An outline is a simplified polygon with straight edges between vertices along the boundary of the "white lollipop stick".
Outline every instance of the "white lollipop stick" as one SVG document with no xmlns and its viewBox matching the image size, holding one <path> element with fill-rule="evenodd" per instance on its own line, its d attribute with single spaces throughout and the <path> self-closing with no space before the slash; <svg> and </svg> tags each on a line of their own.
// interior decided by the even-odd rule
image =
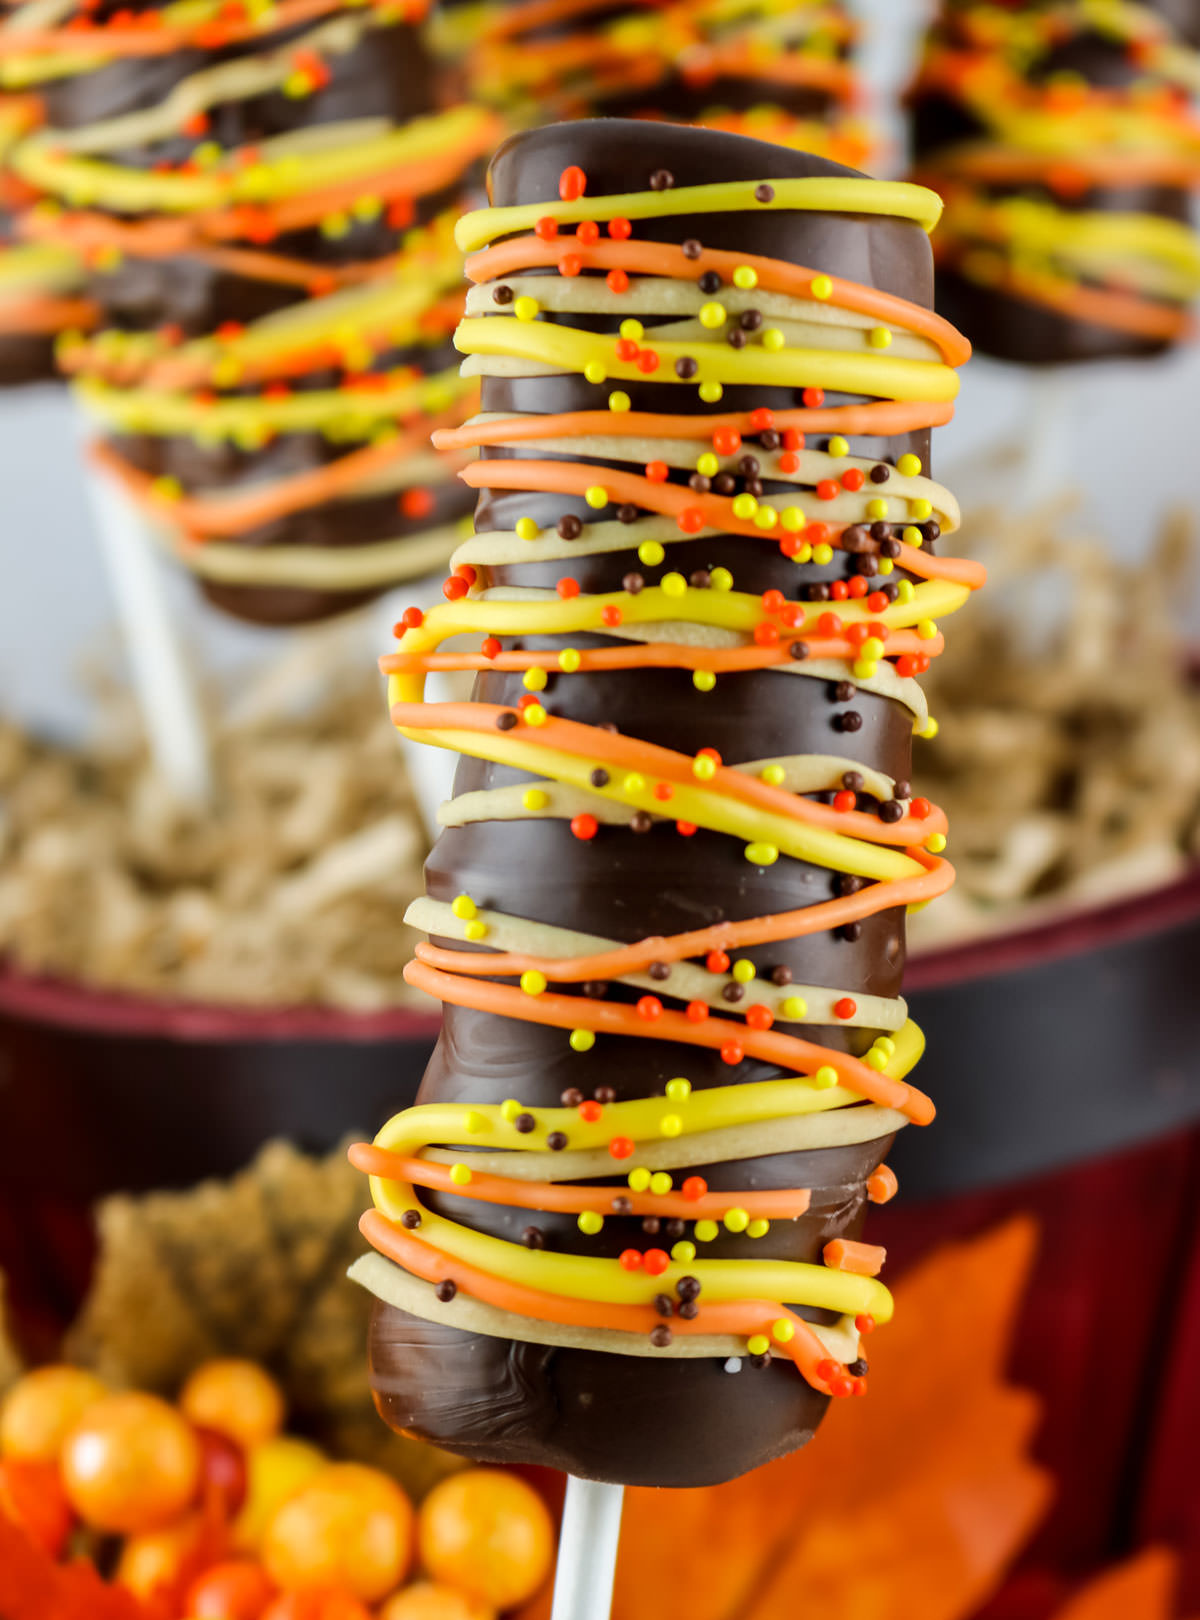
<svg viewBox="0 0 1200 1620">
<path fill-rule="evenodd" d="M 1073 418 L 1080 404 L 1076 372 L 1063 367 L 1051 367 L 1042 371 L 1031 372 L 1029 379 L 1029 408 L 1024 427 L 1024 454 L 1019 472 L 1018 498 L 1024 508 L 1033 509 L 1050 499 L 1070 484 L 1072 475 L 1071 452 Z"/>
<path fill-rule="evenodd" d="M 623 1486 L 602 1484 L 569 1476 L 568 1480 L 559 1545 L 552 1614 L 552 1620 L 610 1620 L 623 1500 Z"/>
<path fill-rule="evenodd" d="M 89 469 L 85 476 L 88 497 L 117 610 L 132 671 L 135 690 L 154 763 L 172 792 L 181 802 L 199 807 L 212 801 L 212 776 L 207 737 L 197 691 L 167 598 L 163 572 L 155 541 L 142 517 L 114 485 L 101 474 Z"/>
</svg>

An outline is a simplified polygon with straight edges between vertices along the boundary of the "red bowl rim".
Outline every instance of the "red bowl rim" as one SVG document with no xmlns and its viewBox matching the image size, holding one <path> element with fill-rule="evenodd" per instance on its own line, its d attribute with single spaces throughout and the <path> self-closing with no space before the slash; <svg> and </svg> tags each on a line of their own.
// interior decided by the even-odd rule
<svg viewBox="0 0 1200 1620">
<path fill-rule="evenodd" d="M 95 1035 L 220 1043 L 271 1041 L 431 1041 L 440 1027 L 440 1013 L 409 1008 L 356 1012 L 330 1006 L 306 1005 L 264 1008 L 192 1002 L 144 996 L 28 973 L 0 963 L 0 1015 Z M 962 984 L 1047 963 L 1059 958 L 1126 942 L 1200 919 L 1200 868 L 1199 864 L 1174 883 L 1096 907 L 1082 908 L 1036 924 L 919 954 L 911 958 L 905 978 L 906 993 Z"/>
</svg>

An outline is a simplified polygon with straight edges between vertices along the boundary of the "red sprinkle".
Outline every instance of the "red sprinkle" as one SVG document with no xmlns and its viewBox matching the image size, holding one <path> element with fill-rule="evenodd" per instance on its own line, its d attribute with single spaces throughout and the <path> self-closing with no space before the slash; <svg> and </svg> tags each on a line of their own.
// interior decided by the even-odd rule
<svg viewBox="0 0 1200 1620">
<path fill-rule="evenodd" d="M 716 767 L 721 767 L 723 763 L 720 753 L 714 747 L 708 746 L 698 750 L 696 758 L 710 758 Z"/>
<path fill-rule="evenodd" d="M 698 829 L 697 825 L 686 821 L 676 821 L 676 830 L 681 836 L 688 837 L 694 836 Z"/>
<path fill-rule="evenodd" d="M 564 201 L 574 201 L 579 199 L 586 191 L 587 179 L 585 172 L 578 165 L 572 165 L 565 168 L 559 176 L 559 198 Z"/>
<path fill-rule="evenodd" d="M 805 435 L 797 429 L 789 428 L 784 431 L 783 438 L 783 447 L 786 452 L 795 452 L 805 448 Z"/>
<path fill-rule="evenodd" d="M 920 820 L 925 819 L 932 813 L 932 803 L 926 797 L 917 797 L 911 800 L 909 809 L 912 816 Z"/>
<path fill-rule="evenodd" d="M 579 242 L 589 246 L 595 244 L 598 240 L 600 232 L 598 223 L 592 220 L 586 220 L 578 224 L 576 228 L 576 237 Z"/>
<path fill-rule="evenodd" d="M 735 429 L 724 427 L 714 430 L 712 436 L 713 449 L 720 455 L 733 455 L 740 447 L 742 442 L 741 435 Z"/>
<path fill-rule="evenodd" d="M 755 1004 L 747 1009 L 745 1016 L 746 1022 L 749 1027 L 758 1031 L 765 1031 L 770 1029 L 774 1022 L 774 1016 L 770 1009 L 764 1004 Z"/>
<path fill-rule="evenodd" d="M 855 1326 L 860 1335 L 867 1336 L 875 1330 L 876 1320 L 870 1314 L 861 1314 L 855 1317 Z"/>
<path fill-rule="evenodd" d="M 605 626 L 614 627 L 621 625 L 623 616 L 620 608 L 611 603 L 602 607 L 600 617 Z"/>
<path fill-rule="evenodd" d="M 607 272 L 606 281 L 609 290 L 615 294 L 623 293 L 628 290 L 629 280 L 627 273 L 623 269 L 615 268 Z"/>
<path fill-rule="evenodd" d="M 580 813 L 571 819 L 570 828 L 574 836 L 581 841 L 588 841 L 594 838 L 598 830 L 598 823 L 596 818 L 589 813 Z"/>
<path fill-rule="evenodd" d="M 575 277 L 581 274 L 583 266 L 581 255 L 575 253 L 566 253 L 561 256 L 559 262 L 559 273 L 566 277 Z"/>
<path fill-rule="evenodd" d="M 839 813 L 846 813 L 856 810 L 857 796 L 854 792 L 847 790 L 837 792 L 832 802 L 833 809 Z"/>
<path fill-rule="evenodd" d="M 705 959 L 705 965 L 708 971 L 717 974 L 726 973 L 730 968 L 730 958 L 724 950 L 713 950 L 708 953 Z"/>
<path fill-rule="evenodd" d="M 786 604 L 786 600 L 782 592 L 777 589 L 769 589 L 763 593 L 760 600 L 764 611 L 768 613 L 779 613 Z"/>
<path fill-rule="evenodd" d="M 821 407 L 824 403 L 825 396 L 823 388 L 811 387 L 803 390 L 802 399 L 804 406 L 815 409 Z"/>
<path fill-rule="evenodd" d="M 764 621 L 755 626 L 753 637 L 756 644 L 762 647 L 771 646 L 778 642 L 780 634 L 777 626 Z"/>
<path fill-rule="evenodd" d="M 658 997 L 648 995 L 640 998 L 635 1005 L 635 1009 L 639 1017 L 649 1021 L 657 1020 L 663 1013 L 663 1004 Z"/>
<path fill-rule="evenodd" d="M 816 494 L 819 499 L 826 502 L 836 499 L 839 492 L 839 487 L 836 481 L 831 479 L 823 479 L 816 484 Z"/>
<path fill-rule="evenodd" d="M 650 1249 L 643 1255 L 643 1262 L 646 1272 L 653 1276 L 662 1275 L 670 1264 L 670 1257 L 666 1252 L 660 1249 Z"/>
<path fill-rule="evenodd" d="M 404 492 L 400 499 L 400 508 L 404 515 L 415 518 L 425 517 L 433 508 L 436 500 L 431 490 L 423 488 L 410 488 Z"/>
<path fill-rule="evenodd" d="M 637 343 L 633 339 L 621 338 L 616 341 L 615 350 L 617 360 L 627 363 L 635 361 L 639 352 Z"/>
<path fill-rule="evenodd" d="M 558 233 L 558 222 L 549 216 L 543 216 L 537 220 L 534 227 L 535 233 L 541 240 L 548 241 L 554 239 Z"/>
<path fill-rule="evenodd" d="M 483 642 L 481 648 L 482 655 L 490 660 L 496 658 L 502 650 L 501 642 L 495 636 L 489 636 Z"/>
<path fill-rule="evenodd" d="M 659 368 L 660 358 L 654 350 L 644 349 L 638 353 L 635 363 L 638 370 L 645 374 L 651 374 Z"/>
<path fill-rule="evenodd" d="M 847 600 L 850 594 L 848 582 L 843 579 L 834 581 L 830 588 L 830 594 L 832 599 L 838 601 L 843 601 Z"/>
<path fill-rule="evenodd" d="M 833 1011 L 836 1017 L 844 1020 L 854 1017 L 857 1011 L 857 1004 L 851 997 L 843 997 L 833 1004 Z"/>
<path fill-rule="evenodd" d="M 626 218 L 618 216 L 609 221 L 608 230 L 610 237 L 616 240 L 626 240 L 632 235 L 632 226 L 630 221 Z"/>
<path fill-rule="evenodd" d="M 837 614 L 827 612 L 820 615 L 817 621 L 818 632 L 824 636 L 833 636 L 839 634 L 843 627 L 843 622 Z"/>
<path fill-rule="evenodd" d="M 795 534 L 784 534 L 778 542 L 780 551 L 785 557 L 793 558 L 799 550 L 802 542 L 799 536 Z"/>
<path fill-rule="evenodd" d="M 858 648 L 868 639 L 869 633 L 868 626 L 862 622 L 857 622 L 849 626 L 846 631 L 846 638 L 853 647 Z"/>
<path fill-rule="evenodd" d="M 665 482 L 670 474 L 666 462 L 656 460 L 645 465 L 645 476 L 652 482 Z"/>
<path fill-rule="evenodd" d="M 634 1249 L 627 1249 L 619 1255 L 619 1264 L 625 1271 L 634 1272 L 642 1269 L 643 1259 L 641 1252 Z"/>
<path fill-rule="evenodd" d="M 556 585 L 557 594 L 564 600 L 573 598 L 578 596 L 580 592 L 580 586 L 578 581 L 571 577 L 564 577 L 559 580 Z"/>
<path fill-rule="evenodd" d="M 842 487 L 851 492 L 856 492 L 862 489 L 866 477 L 860 468 L 850 468 L 841 476 Z"/>
<path fill-rule="evenodd" d="M 705 521 L 703 512 L 698 508 L 689 507 L 682 510 L 677 516 L 677 525 L 683 533 L 698 533 L 704 526 Z"/>
<path fill-rule="evenodd" d="M 459 576 L 452 576 L 443 583 L 442 591 L 447 600 L 454 601 L 464 598 L 469 589 L 467 581 Z"/>
<path fill-rule="evenodd" d="M 708 1191 L 707 1182 L 701 1176 L 689 1176 L 683 1182 L 680 1189 L 682 1196 L 689 1201 L 698 1201 L 705 1197 Z"/>
<path fill-rule="evenodd" d="M 722 1061 L 731 1066 L 735 1065 L 741 1062 L 744 1056 L 744 1047 L 736 1041 L 730 1041 L 723 1044 L 720 1049 L 720 1054 Z"/>
<path fill-rule="evenodd" d="M 826 524 L 819 522 L 814 522 L 807 525 L 804 531 L 805 539 L 814 546 L 827 542 L 829 538 L 829 529 Z"/>
<path fill-rule="evenodd" d="M 704 1022 L 710 1015 L 710 1010 L 705 1002 L 695 1000 L 688 1003 L 685 1014 L 688 1020 L 694 1023 Z"/>
<path fill-rule="evenodd" d="M 635 1149 L 634 1141 L 630 1138 L 625 1136 L 618 1136 L 611 1139 L 609 1143 L 609 1152 L 612 1157 L 619 1160 L 627 1159 L 632 1155 Z"/>
<path fill-rule="evenodd" d="M 895 667 L 898 674 L 905 678 L 910 678 L 918 672 L 918 658 L 914 655 L 901 655 L 895 662 Z"/>
<path fill-rule="evenodd" d="M 424 623 L 424 613 L 419 607 L 411 606 L 404 610 L 400 623 L 406 628 L 418 628 Z"/>
<path fill-rule="evenodd" d="M 866 579 L 860 575 L 854 575 L 849 582 L 849 593 L 852 598 L 862 598 L 867 594 L 868 588 Z"/>
<path fill-rule="evenodd" d="M 673 797 L 674 789 L 671 783 L 665 782 L 659 782 L 654 787 L 653 794 L 656 799 L 662 801 L 670 800 Z"/>
<path fill-rule="evenodd" d="M 781 453 L 778 460 L 779 470 L 786 474 L 793 474 L 799 471 L 800 463 L 799 455 L 791 450 Z"/>
<path fill-rule="evenodd" d="M 866 605 L 870 612 L 879 613 L 885 611 L 889 604 L 889 598 L 881 591 L 873 591 L 866 597 Z"/>
<path fill-rule="evenodd" d="M 593 1100 L 589 1100 L 580 1105 L 578 1111 L 580 1118 L 587 1123 L 597 1123 L 601 1120 L 603 1112 L 602 1106 Z"/>
</svg>

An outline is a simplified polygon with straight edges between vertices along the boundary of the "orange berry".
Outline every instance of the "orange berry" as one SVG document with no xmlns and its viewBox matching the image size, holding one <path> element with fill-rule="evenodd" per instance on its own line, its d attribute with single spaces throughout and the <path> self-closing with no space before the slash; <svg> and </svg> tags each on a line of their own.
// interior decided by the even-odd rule
<svg viewBox="0 0 1200 1620">
<path fill-rule="evenodd" d="M 369 1603 L 387 1596 L 403 1579 L 411 1559 L 413 1513 L 408 1498 L 395 1482 L 378 1470 L 354 1464 L 329 1465 L 278 1511 L 267 1527 L 262 1550 L 263 1565 L 281 1588 L 320 1587 L 343 1589 Z"/>
<path fill-rule="evenodd" d="M 0 1463 L 0 1516 L 6 1516 L 21 1528 L 31 1541 L 53 1558 L 59 1557 L 64 1549 L 73 1524 L 73 1517 L 56 1463 L 33 1459 L 8 1458 Z"/>
<path fill-rule="evenodd" d="M 57 1463 L 64 1442 L 87 1408 L 107 1393 L 105 1385 L 90 1372 L 69 1366 L 55 1365 L 38 1369 L 23 1376 L 13 1385 L 0 1410 L 0 1456 Z"/>
<path fill-rule="evenodd" d="M 202 1552 L 207 1533 L 206 1522 L 201 1514 L 194 1513 L 179 1521 L 155 1530 L 132 1535 L 124 1542 L 115 1572 L 115 1582 L 143 1600 L 167 1600 L 173 1609 L 202 1562 Z"/>
<path fill-rule="evenodd" d="M 134 1534 L 156 1529 L 179 1517 L 194 1499 L 199 1482 L 201 1458 L 199 1442 L 186 1420 L 164 1401 L 152 1395 L 133 1392 L 108 1395 L 91 1405 L 67 1438 L 61 1459 L 68 1498 L 80 1517 L 95 1528 L 118 1533 Z"/>
<path fill-rule="evenodd" d="M 214 1430 L 247 1449 L 273 1437 L 281 1430 L 285 1409 L 284 1397 L 277 1383 L 263 1368 L 253 1361 L 232 1358 L 209 1361 L 197 1368 L 187 1380 L 179 1396 L 179 1408 L 193 1424 Z"/>
<path fill-rule="evenodd" d="M 188 1590 L 184 1611 L 193 1620 L 257 1620 L 276 1593 L 274 1585 L 260 1565 L 250 1560 L 231 1560 L 213 1566 L 198 1578 Z"/>
<path fill-rule="evenodd" d="M 431 1576 L 501 1610 L 522 1604 L 538 1590 L 550 1571 L 554 1554 L 554 1532 L 550 1514 L 538 1493 L 517 1475 L 495 1469 L 471 1469 L 441 1481 L 422 1503 L 418 1517 L 418 1538 L 422 1565 Z"/>
<path fill-rule="evenodd" d="M 284 1593 L 273 1601 L 261 1616 L 261 1620 L 371 1620 L 369 1612 L 359 1600 L 348 1593 L 340 1590 L 319 1590 L 310 1589 Z"/>
<path fill-rule="evenodd" d="M 448 1586 L 426 1582 L 420 1582 L 397 1593 L 387 1601 L 379 1612 L 378 1620 L 496 1620 L 496 1610 L 490 1605 Z"/>
<path fill-rule="evenodd" d="M 270 1522 L 280 1508 L 328 1466 L 328 1458 L 309 1442 L 289 1436 L 279 1436 L 251 1449 L 246 1456 L 246 1501 L 233 1529 L 234 1543 L 239 1549 L 257 1552 Z"/>
</svg>

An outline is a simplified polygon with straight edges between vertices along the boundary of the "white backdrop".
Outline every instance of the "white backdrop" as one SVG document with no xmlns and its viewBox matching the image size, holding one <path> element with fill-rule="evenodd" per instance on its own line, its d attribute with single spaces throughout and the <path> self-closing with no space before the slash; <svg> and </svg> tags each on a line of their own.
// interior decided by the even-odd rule
<svg viewBox="0 0 1200 1620">
<path fill-rule="evenodd" d="M 77 728 L 85 713 L 77 676 L 80 657 L 103 641 L 112 619 L 111 598 L 91 536 L 72 409 L 62 392 L 48 387 L 0 398 L 0 708 L 57 734 Z M 1120 553 L 1134 557 L 1144 551 L 1167 504 L 1197 501 L 1196 465 L 1200 458 L 1200 348 L 1149 366 L 1123 365 L 1088 369 L 1068 385 L 1070 481 L 1086 490 L 1089 519 Z M 997 439 L 1018 433 L 1034 406 L 1029 375 L 980 359 L 968 368 L 957 421 L 938 436 L 937 468 L 952 483 L 956 467 Z M 921 0 L 860 0 L 860 11 L 870 20 L 864 60 L 871 93 L 891 139 L 891 169 L 901 165 L 901 125 L 895 110 L 895 92 L 909 74 L 917 32 L 926 9 Z M 279 647 L 279 636 L 219 620 L 198 601 L 187 579 L 172 579 L 173 596 L 205 662 L 222 667 L 261 659 Z M 379 615 L 363 620 L 364 664 L 379 652 Z M 1200 633 L 1200 607 L 1193 603 L 1189 622 Z"/>
</svg>

